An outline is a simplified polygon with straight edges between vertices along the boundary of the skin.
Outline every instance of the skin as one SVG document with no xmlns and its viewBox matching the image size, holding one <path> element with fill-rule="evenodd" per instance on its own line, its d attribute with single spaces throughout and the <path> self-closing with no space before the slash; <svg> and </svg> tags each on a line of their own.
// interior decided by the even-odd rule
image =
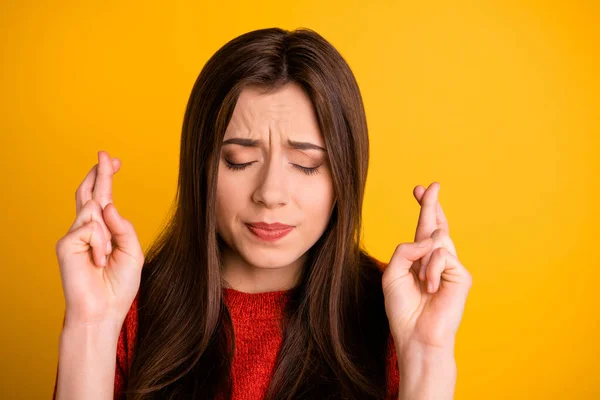
<svg viewBox="0 0 600 400">
<path fill-rule="evenodd" d="M 414 243 L 402 243 L 396 249 L 384 273 L 382 280 L 387 312 L 393 334 L 397 344 L 403 346 L 417 345 L 433 349 L 453 349 L 454 337 L 459 325 L 467 295 L 472 283 L 471 275 L 459 261 L 453 242 L 449 235 L 449 225 L 438 199 L 440 183 L 434 182 L 426 189 L 419 185 L 412 191 L 421 207 Z M 426 246 L 419 247 L 420 242 Z"/>
<path fill-rule="evenodd" d="M 220 155 L 217 190 L 218 234 L 225 240 L 223 275 L 227 285 L 243 292 L 254 293 L 288 289 L 294 285 L 306 260 L 306 253 L 323 233 L 335 204 L 330 168 L 326 153 L 316 150 L 298 150 L 286 146 L 287 139 L 310 142 L 325 147 L 310 99 L 297 84 L 290 84 L 276 92 L 262 95 L 256 88 L 246 88 L 240 95 L 223 141 L 239 138 L 262 140 L 262 145 L 250 148 L 235 144 L 225 144 Z M 398 245 L 382 277 L 386 310 L 401 366 L 408 371 L 421 371 L 418 376 L 405 373 L 407 386 L 423 387 L 428 385 L 420 378 L 442 374 L 435 380 L 444 397 L 453 392 L 454 372 L 454 341 L 472 279 L 470 274 L 458 259 L 455 247 L 449 235 L 449 225 L 438 198 L 441 184 L 434 182 L 426 188 L 419 185 L 414 188 L 413 195 L 421 207 L 414 241 Z M 271 222 L 277 221 L 296 226 L 291 233 L 274 243 L 262 242 L 247 229 L 245 222 L 261 220 Z M 320 166 L 317 174 L 307 175 L 298 169 L 298 165 L 306 167 Z M 228 162 L 237 164 L 252 163 L 243 170 L 233 171 L 227 168 Z"/>
<path fill-rule="evenodd" d="M 421 206 L 414 242 L 402 243 L 398 245 L 382 277 L 386 311 L 399 358 L 399 370 L 403 379 L 399 394 L 399 399 L 452 399 L 457 375 L 454 354 L 455 337 L 463 312 L 467 296 L 472 284 L 472 277 L 459 260 L 452 240 L 449 235 L 449 225 L 438 199 L 440 186 L 439 182 L 434 182 L 426 189 L 419 185 L 412 190 L 414 196 Z"/>
<path fill-rule="evenodd" d="M 247 293 L 254 293 L 290 289 L 297 281 L 298 275 L 306 262 L 307 251 L 311 248 L 323 233 L 331 216 L 335 202 L 331 172 L 327 153 L 320 150 L 291 148 L 286 141 L 309 142 L 326 149 L 310 99 L 298 84 L 289 84 L 271 94 L 261 94 L 257 88 L 246 87 L 240 95 L 224 137 L 224 142 L 233 138 L 253 139 L 263 141 L 258 147 L 245 147 L 239 144 L 224 144 L 220 156 L 217 189 L 217 225 L 218 233 L 227 245 L 223 251 L 223 277 L 228 286 Z M 259 239 L 246 227 L 245 222 L 278 222 L 295 226 L 289 234 L 275 242 L 266 242 Z M 228 162 L 237 164 L 252 163 L 243 170 L 232 170 L 227 167 Z M 313 174 L 308 174 L 298 167 L 313 168 L 318 167 Z"/>
<path fill-rule="evenodd" d="M 112 190 L 113 177 L 121 167 L 120 160 L 109 155 L 101 150 L 98 154 L 98 163 L 91 168 L 75 193 L 76 217 L 68 232 L 56 242 L 56 250 L 65 300 L 65 318 L 59 344 L 59 358 L 56 388 L 56 399 L 89 399 L 112 398 L 115 378 L 115 358 L 119 334 L 126 315 L 139 288 L 144 256 L 134 228 L 130 221 L 121 216 L 113 203 Z"/>
<path fill-rule="evenodd" d="M 288 289 L 294 285 L 306 260 L 306 253 L 324 232 L 335 204 L 328 154 L 319 150 L 296 149 L 288 146 L 288 140 L 311 143 L 326 148 L 310 100 L 298 85 L 292 84 L 266 96 L 253 88 L 247 88 L 241 93 L 223 141 L 237 138 L 261 140 L 261 145 L 252 148 L 234 144 L 224 145 L 220 156 L 217 190 L 217 229 L 226 244 L 223 254 L 223 275 L 227 285 L 243 292 L 254 293 Z M 396 248 L 382 278 L 385 307 L 396 349 L 401 377 L 398 399 L 452 399 L 456 378 L 456 367 L 453 354 L 456 334 L 473 278 L 459 260 L 449 232 L 449 225 L 438 199 L 440 184 L 434 181 L 429 187 L 415 186 L 413 195 L 421 207 L 414 242 L 401 243 Z M 76 343 L 75 339 L 90 336 L 80 330 L 89 328 L 90 322 L 113 334 L 101 335 L 112 339 L 104 347 L 116 348 L 116 334 L 138 288 L 143 256 L 133 226 L 117 214 L 112 201 L 112 177 L 120 168 L 120 160 L 99 151 L 99 163 L 89 172 L 76 193 L 77 219 L 66 236 L 56 244 L 68 309 L 76 309 L 78 314 L 67 312 L 63 342 L 72 344 L 61 349 L 62 370 L 59 391 L 83 393 L 90 389 L 90 382 L 69 388 L 65 382 L 77 381 L 68 376 L 69 371 L 81 370 L 83 362 L 94 357 L 81 353 L 90 346 L 86 342 Z M 264 242 L 254 236 L 244 224 L 252 221 L 279 222 L 295 226 L 292 232 L 277 242 Z M 245 169 L 235 171 L 227 168 L 227 162 L 238 164 L 251 163 Z M 101 384 L 108 392 L 113 375 L 107 373 Z M 113 370 L 114 358 L 104 360 L 106 371 Z M 315 174 L 306 174 L 301 168 L 317 168 Z M 84 261 L 90 265 L 82 272 L 80 266 Z M 76 293 L 76 288 L 85 288 L 84 293 Z"/>
</svg>

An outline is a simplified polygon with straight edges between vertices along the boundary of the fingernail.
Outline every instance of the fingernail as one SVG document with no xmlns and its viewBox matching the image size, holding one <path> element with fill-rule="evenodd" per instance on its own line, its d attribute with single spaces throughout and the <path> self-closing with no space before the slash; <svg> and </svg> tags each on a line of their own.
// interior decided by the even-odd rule
<svg viewBox="0 0 600 400">
<path fill-rule="evenodd" d="M 434 285 L 433 282 L 430 281 L 428 284 L 428 292 L 432 293 L 434 289 Z"/>
</svg>

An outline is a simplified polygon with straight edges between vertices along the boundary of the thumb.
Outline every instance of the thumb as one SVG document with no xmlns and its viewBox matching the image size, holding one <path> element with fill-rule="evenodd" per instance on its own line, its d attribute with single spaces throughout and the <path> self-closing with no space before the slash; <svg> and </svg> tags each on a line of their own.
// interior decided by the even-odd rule
<svg viewBox="0 0 600 400">
<path fill-rule="evenodd" d="M 412 264 L 420 259 L 429 252 L 433 242 L 433 241 L 430 237 L 418 242 L 401 243 L 397 246 L 389 263 L 395 265 L 395 268 L 399 268 L 407 271 L 411 268 Z"/>
<path fill-rule="evenodd" d="M 141 251 L 138 239 L 132 224 L 118 213 L 117 209 L 113 203 L 108 203 L 103 210 L 103 216 L 107 227 L 110 231 L 116 245 L 119 249 L 128 254 L 137 258 L 137 256 Z"/>
</svg>

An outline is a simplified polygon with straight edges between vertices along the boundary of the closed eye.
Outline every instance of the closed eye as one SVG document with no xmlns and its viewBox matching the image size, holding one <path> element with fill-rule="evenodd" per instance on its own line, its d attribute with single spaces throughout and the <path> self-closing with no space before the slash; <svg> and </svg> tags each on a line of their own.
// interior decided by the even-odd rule
<svg viewBox="0 0 600 400">
<path fill-rule="evenodd" d="M 255 162 L 252 162 L 240 164 L 232 163 L 227 160 L 225 160 L 226 167 L 231 170 L 238 171 L 244 170 Z M 320 165 L 312 168 L 306 167 L 291 163 L 295 167 L 307 175 L 311 175 L 319 173 L 319 169 Z"/>
</svg>

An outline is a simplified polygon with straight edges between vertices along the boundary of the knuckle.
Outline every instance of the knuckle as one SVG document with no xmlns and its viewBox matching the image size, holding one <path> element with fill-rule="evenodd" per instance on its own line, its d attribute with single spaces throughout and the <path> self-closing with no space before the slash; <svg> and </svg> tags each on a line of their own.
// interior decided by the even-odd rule
<svg viewBox="0 0 600 400">
<path fill-rule="evenodd" d="M 98 231 L 102 232 L 102 225 L 96 220 L 91 220 L 88 224 L 88 225 L 94 232 Z"/>
<path fill-rule="evenodd" d="M 439 237 L 443 237 L 448 236 L 448 232 L 446 229 L 442 228 L 438 228 L 433 231 L 432 236 L 437 238 Z"/>
<path fill-rule="evenodd" d="M 472 273 L 471 275 L 468 271 L 466 275 L 467 281 L 467 283 L 469 288 L 472 287 L 473 282 Z"/>
<path fill-rule="evenodd" d="M 103 238 L 105 236 L 105 232 L 107 232 L 107 229 L 105 224 L 101 221 L 96 221 L 96 227 L 95 229 L 101 233 L 102 233 Z"/>
<path fill-rule="evenodd" d="M 99 202 L 95 199 L 90 199 L 86 201 L 86 202 L 79 215 L 85 215 L 85 219 L 91 218 L 92 221 L 96 221 L 99 225 L 101 229 L 106 230 L 103 217 L 102 208 Z"/>
<path fill-rule="evenodd" d="M 102 209 L 100 203 L 95 199 L 91 198 L 85 202 L 83 209 L 84 208 L 91 211 Z"/>
<path fill-rule="evenodd" d="M 438 247 L 433 251 L 433 255 L 432 256 L 440 257 L 444 257 L 447 254 L 448 250 L 444 247 Z"/>
<path fill-rule="evenodd" d="M 62 253 L 62 250 L 64 245 L 64 241 L 65 237 L 62 237 L 56 242 L 55 247 L 55 252 L 57 256 Z"/>
<path fill-rule="evenodd" d="M 397 245 L 394 253 L 404 253 L 406 250 L 409 244 L 407 243 L 401 243 Z"/>
<path fill-rule="evenodd" d="M 79 185 L 75 192 L 75 199 L 80 202 L 83 200 L 84 190 L 84 185 L 83 183 Z"/>
</svg>

